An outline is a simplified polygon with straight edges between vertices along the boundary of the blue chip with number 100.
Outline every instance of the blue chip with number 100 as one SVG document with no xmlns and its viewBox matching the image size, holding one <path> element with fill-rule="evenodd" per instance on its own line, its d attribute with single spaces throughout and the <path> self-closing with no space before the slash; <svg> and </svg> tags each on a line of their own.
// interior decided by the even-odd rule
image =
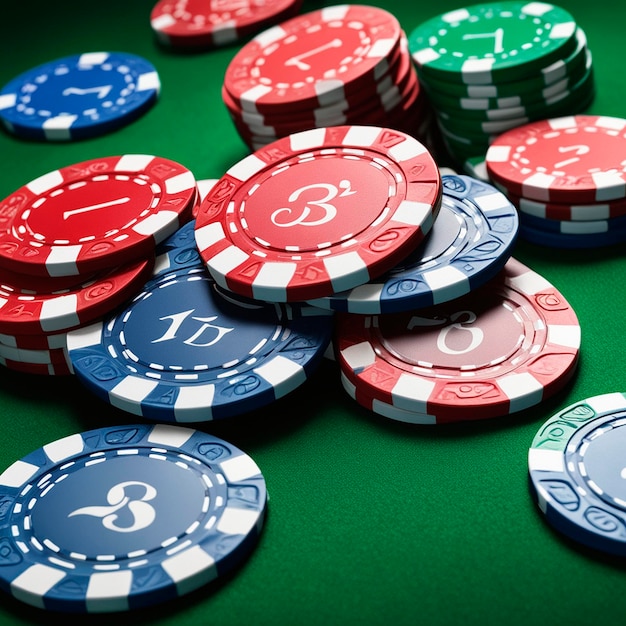
<svg viewBox="0 0 626 626">
<path fill-rule="evenodd" d="M 148 425 L 143 424 L 103 428 L 69 436 L 46 445 L 12 464 L 0 476 L 2 511 L 0 518 L 0 588 L 19 600 L 42 609 L 79 613 L 126 611 L 170 600 L 195 590 L 238 566 L 255 546 L 263 525 L 267 504 L 266 482 L 253 459 L 231 444 L 206 433 L 173 425 Z"/>
<path fill-rule="evenodd" d="M 198 422 L 229 417 L 256 409 L 282 397 L 304 383 L 320 362 L 331 338 L 333 327 L 332 313 L 306 305 L 275 304 L 251 300 L 219 291 L 205 268 L 192 266 L 173 273 L 157 274 L 124 310 L 111 319 L 79 329 L 68 334 L 67 345 L 73 371 L 82 383 L 99 397 L 120 409 L 152 420 L 166 422 Z"/>
</svg>

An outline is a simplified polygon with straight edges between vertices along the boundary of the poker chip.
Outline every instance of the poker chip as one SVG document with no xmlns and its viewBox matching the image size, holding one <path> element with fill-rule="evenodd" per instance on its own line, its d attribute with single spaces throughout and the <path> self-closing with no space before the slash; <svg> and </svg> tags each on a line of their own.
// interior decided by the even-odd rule
<svg viewBox="0 0 626 626">
<path fill-rule="evenodd" d="M 253 459 L 232 444 L 204 432 L 163 424 L 150 426 L 139 424 L 102 428 L 68 436 L 47 444 L 12 464 L 0 476 L 0 487 L 6 511 L 2 519 L 4 564 L 0 572 L 0 587 L 18 600 L 41 609 L 78 613 L 118 612 L 145 607 L 180 597 L 217 579 L 241 564 L 254 548 L 262 529 L 268 501 L 264 477 Z"/>
<path fill-rule="evenodd" d="M 112 271 L 97 273 L 79 281 L 74 277 L 70 280 L 22 276 L 0 269 L 0 332 L 12 335 L 57 333 L 88 323 L 104 315 L 136 294 L 151 274 L 154 262 L 152 258 L 128 264 Z"/>
<path fill-rule="evenodd" d="M 60 357 L 51 357 L 51 363 L 32 363 L 3 358 L 5 357 L 0 357 L 0 365 L 10 370 L 31 375 L 48 376 L 66 376 L 72 374 L 70 367 L 66 360 Z"/>
<path fill-rule="evenodd" d="M 332 335 L 333 317 L 329 313 L 306 305 L 292 306 L 253 301 L 220 292 L 204 267 L 198 266 L 172 273 L 157 275 L 128 306 L 111 318 L 67 334 L 67 347 L 73 370 L 82 383 L 104 401 L 130 413 L 161 422 L 198 422 L 229 417 L 256 409 L 282 397 L 304 383 L 320 362 Z"/>
<path fill-rule="evenodd" d="M 626 432 L 626 397 L 624 393 L 615 392 L 596 396 L 576 402 L 556 413 L 540 427 L 531 444 L 528 455 L 528 462 L 531 494 L 548 523 L 560 533 L 579 543 L 598 550 L 621 556 L 626 555 L 626 534 L 624 530 L 626 522 L 623 477 L 623 454 Z"/>
<path fill-rule="evenodd" d="M 504 195 L 492 186 L 464 175 L 443 175 L 442 180 L 443 196 L 441 206 L 433 227 L 423 243 L 403 261 L 381 277 L 351 290 L 337 293 L 327 297 L 308 301 L 313 305 L 340 311 L 363 314 L 382 314 L 413 310 L 441 303 L 462 296 L 490 280 L 500 271 L 510 256 L 517 236 L 518 220 L 516 209 Z"/>
<path fill-rule="evenodd" d="M 117 129 L 138 118 L 156 102 L 160 89 L 158 72 L 149 61 L 133 54 L 117 52 L 89 52 L 54 60 L 27 71 L 12 80 L 0 90 L 0 119 L 7 131 L 23 138 L 52 141 L 74 140 L 97 136 Z"/>
<path fill-rule="evenodd" d="M 610 201 L 626 197 L 626 177 L 622 155 L 626 140 L 626 120 L 617 117 L 578 115 L 534 122 L 513 130 L 497 138 L 486 153 L 486 165 L 490 177 L 518 196 L 545 202 L 590 203 Z"/>
<path fill-rule="evenodd" d="M 112 267 L 154 254 L 155 245 L 177 230 L 180 225 L 190 219 L 197 197 L 196 183 L 192 173 L 182 165 L 167 159 L 149 155 L 132 154 L 120 156 L 99 158 L 68 166 L 45 174 L 25 185 L 2 201 L 7 217 L 0 233 L 0 266 L 14 272 L 32 275 L 57 277 L 82 275 Z"/>
<path fill-rule="evenodd" d="M 227 68 L 222 91 L 223 101 L 240 136 L 251 149 L 256 150 L 280 138 L 312 128 L 348 125 L 365 125 L 390 127 L 426 140 L 423 124 L 432 117 L 419 84 L 414 66 L 409 53 L 406 35 L 393 15 L 381 8 L 361 5 L 335 5 L 294 17 L 260 33 L 240 49 Z"/>
<path fill-rule="evenodd" d="M 593 64 L 585 33 L 566 9 L 546 3 L 511 1 L 479 4 L 453 10 L 419 24 L 408 36 L 410 54 L 414 61 L 421 85 L 434 109 L 445 151 L 459 167 L 469 159 L 485 153 L 494 139 L 504 132 L 531 122 L 584 112 L 591 103 L 595 95 Z"/>
<path fill-rule="evenodd" d="M 626 138 L 626 120 L 612 117 L 579 115 L 537 121 L 506 132 L 493 141 L 485 157 L 486 170 L 490 178 L 512 201 L 519 209 L 521 222 L 520 235 L 538 245 L 561 248 L 591 248 L 618 244 L 626 240 L 626 175 L 621 156 L 621 148 Z"/>
<path fill-rule="evenodd" d="M 538 404 L 564 387 L 575 373 L 580 349 L 580 327 L 575 313 L 562 295 L 546 280 L 515 259 L 510 257 L 501 273 L 485 285 L 462 297 L 434 307 L 387 315 L 373 316 L 337 313 L 334 343 L 340 370 L 357 390 L 360 403 L 373 410 L 373 402 L 377 401 L 411 413 L 434 415 L 438 423 L 492 418 L 514 413 Z"/>
<path fill-rule="evenodd" d="M 245 158 L 230 168 L 201 204 L 196 221 L 196 240 L 201 256 L 218 286 L 247 297 L 277 302 L 311 300 L 355 287 L 390 270 L 421 242 L 430 230 L 441 204 L 441 178 L 434 160 L 425 146 L 412 137 L 398 131 L 378 127 L 344 126 L 303 131 L 279 140 Z"/>
<path fill-rule="evenodd" d="M 152 29 L 160 43 L 179 48 L 202 48 L 229 45 L 267 27 L 290 17 L 298 12 L 302 4 L 302 0 L 275 0 L 269 3 L 259 0 L 243 3 L 208 3 L 204 0 L 159 0 L 152 9 L 150 19 Z"/>
</svg>

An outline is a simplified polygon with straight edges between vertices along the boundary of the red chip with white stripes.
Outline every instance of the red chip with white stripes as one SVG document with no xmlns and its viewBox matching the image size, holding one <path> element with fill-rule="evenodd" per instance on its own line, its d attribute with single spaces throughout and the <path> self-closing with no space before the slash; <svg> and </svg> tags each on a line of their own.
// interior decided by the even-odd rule
<svg viewBox="0 0 626 626">
<path fill-rule="evenodd" d="M 203 201 L 197 214 L 195 235 L 199 251 L 210 273 L 219 285 L 238 294 L 262 300 L 280 302 L 313 299 L 360 285 L 392 268 L 420 243 L 431 228 L 441 203 L 441 178 L 436 164 L 425 146 L 409 135 L 394 130 L 369 126 L 340 126 L 308 130 L 280 139 L 257 151 L 231 167 Z"/>
<path fill-rule="evenodd" d="M 90 160 L 47 173 L 28 183 L 0 202 L 0 266 L 15 272 L 38 276 L 77 276 L 114 267 L 153 253 L 155 245 L 174 232 L 189 219 L 197 196 L 197 188 L 194 176 L 186 167 L 168 159 L 149 155 L 131 154 Z"/>
<path fill-rule="evenodd" d="M 355 397 L 360 404 L 375 410 L 377 402 L 419 416 L 434 415 L 437 423 L 493 418 L 519 411 L 535 405 L 557 392 L 573 377 L 578 361 L 581 334 L 577 316 L 565 299 L 548 281 L 512 257 L 496 279 L 468 295 L 435 307 L 402 313 L 376 316 L 341 313 L 336 316 L 335 350 L 342 373 L 355 390 Z"/>
</svg>

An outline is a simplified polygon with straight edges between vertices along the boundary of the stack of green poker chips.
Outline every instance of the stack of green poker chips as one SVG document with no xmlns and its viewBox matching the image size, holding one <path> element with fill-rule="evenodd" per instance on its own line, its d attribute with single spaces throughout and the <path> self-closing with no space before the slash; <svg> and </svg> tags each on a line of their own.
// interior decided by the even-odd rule
<svg viewBox="0 0 626 626">
<path fill-rule="evenodd" d="M 491 141 L 501 133 L 532 121 L 580 113 L 588 108 L 595 94 L 592 61 L 585 34 L 567 10 L 547 3 L 510 1 L 480 4 L 458 9 L 435 17 L 419 25 L 409 34 L 409 48 L 420 82 L 426 91 L 432 104 L 445 147 L 454 161 L 460 164 L 477 155 L 484 155 Z"/>
</svg>

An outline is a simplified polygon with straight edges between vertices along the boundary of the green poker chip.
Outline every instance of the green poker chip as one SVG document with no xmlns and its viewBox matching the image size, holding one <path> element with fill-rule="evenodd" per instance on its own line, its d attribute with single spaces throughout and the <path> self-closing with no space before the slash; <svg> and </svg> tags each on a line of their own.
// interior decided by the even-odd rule
<svg viewBox="0 0 626 626">
<path fill-rule="evenodd" d="M 420 74 L 445 80 L 470 85 L 490 84 L 504 80 L 510 81 L 532 76 L 555 61 L 565 58 L 576 50 L 577 44 L 575 20 L 569 12 L 562 8 L 546 3 L 512 1 L 480 4 L 458 9 L 442 14 L 419 25 L 409 36 L 409 49 Z"/>
</svg>

